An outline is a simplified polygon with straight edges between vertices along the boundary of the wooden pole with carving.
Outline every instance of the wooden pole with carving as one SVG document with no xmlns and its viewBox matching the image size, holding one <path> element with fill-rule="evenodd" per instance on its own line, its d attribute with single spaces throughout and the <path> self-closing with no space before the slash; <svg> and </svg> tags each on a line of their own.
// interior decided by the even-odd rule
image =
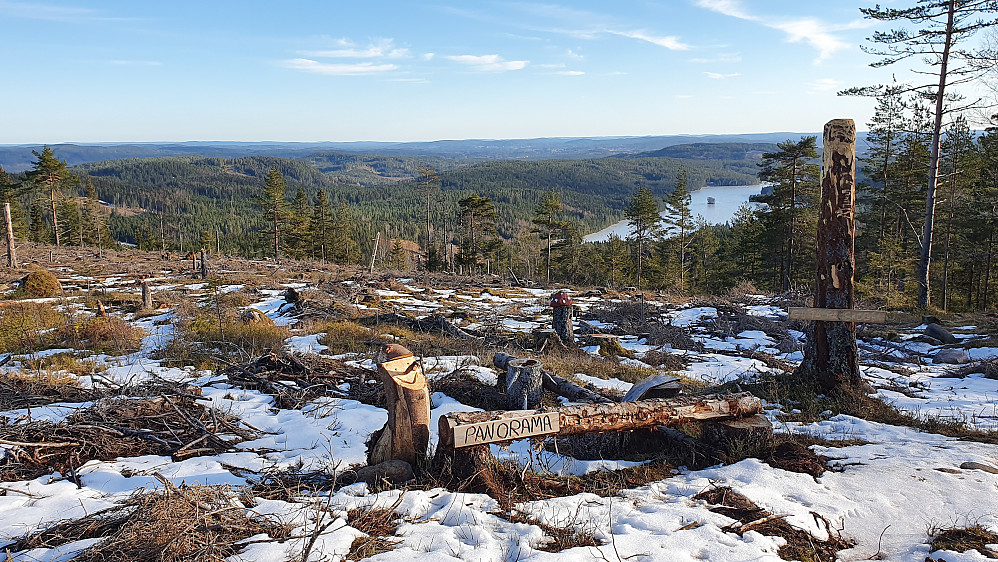
<svg viewBox="0 0 998 562">
<path fill-rule="evenodd" d="M 6 229 L 7 255 L 7 266 L 10 268 L 16 268 L 17 264 L 16 251 L 12 225 L 10 206 L 10 202 L 4 202 L 4 217 Z"/>
<path fill-rule="evenodd" d="M 409 463 L 415 469 L 426 454 L 429 443 L 430 405 L 428 385 L 417 358 L 402 345 L 390 344 L 384 348 L 388 360 L 378 364 L 378 374 L 384 388 L 389 418 L 387 424 L 373 436 L 368 454 L 368 464 L 373 466 L 388 460 L 401 460 Z"/>
<path fill-rule="evenodd" d="M 823 169 L 817 238 L 817 268 L 814 307 L 822 309 L 850 309 L 854 308 L 855 232 L 855 153 L 856 131 L 853 119 L 837 119 L 828 122 L 824 129 Z M 826 391 L 847 386 L 856 386 L 861 382 L 854 322 L 830 321 L 815 321 L 812 329 L 808 330 L 804 358 L 796 374 L 812 379 L 821 388 Z"/>
</svg>

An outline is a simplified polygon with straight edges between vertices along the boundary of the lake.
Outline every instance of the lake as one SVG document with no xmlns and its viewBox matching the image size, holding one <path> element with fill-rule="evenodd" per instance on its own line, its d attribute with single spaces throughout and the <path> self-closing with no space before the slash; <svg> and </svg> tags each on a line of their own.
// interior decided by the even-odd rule
<svg viewBox="0 0 998 562">
<path fill-rule="evenodd" d="M 711 186 L 705 187 L 691 193 L 691 212 L 693 217 L 700 215 L 710 224 L 722 224 L 731 220 L 740 206 L 744 203 L 748 202 L 751 195 L 759 195 L 764 184 L 729 186 Z M 613 233 L 622 239 L 626 238 L 630 231 L 626 219 L 582 238 L 586 242 L 606 241 Z M 707 205 L 707 197 L 713 197 L 716 202 L 712 205 Z"/>
</svg>

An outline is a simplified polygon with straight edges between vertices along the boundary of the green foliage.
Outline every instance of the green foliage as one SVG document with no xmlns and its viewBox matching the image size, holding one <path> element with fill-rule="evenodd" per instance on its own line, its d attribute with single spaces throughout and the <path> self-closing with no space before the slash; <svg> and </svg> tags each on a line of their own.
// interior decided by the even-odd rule
<svg viewBox="0 0 998 562">
<path fill-rule="evenodd" d="M 48 298 L 58 296 L 62 294 L 62 288 L 61 284 L 57 278 L 52 272 L 42 269 L 38 269 L 28 274 L 24 280 L 21 289 L 22 294 L 29 298 Z"/>
<path fill-rule="evenodd" d="M 637 284 L 640 289 L 642 285 L 642 275 L 645 263 L 650 251 L 650 242 L 659 236 L 661 229 L 660 225 L 661 219 L 655 198 L 650 189 L 642 186 L 633 196 L 625 213 L 631 233 L 628 239 L 632 241 L 637 263 Z"/>
</svg>

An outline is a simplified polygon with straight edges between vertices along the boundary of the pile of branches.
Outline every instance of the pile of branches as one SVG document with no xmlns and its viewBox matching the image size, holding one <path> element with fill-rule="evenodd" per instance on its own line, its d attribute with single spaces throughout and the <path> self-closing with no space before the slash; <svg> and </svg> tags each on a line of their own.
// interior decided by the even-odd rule
<svg viewBox="0 0 998 562">
<path fill-rule="evenodd" d="M 89 515 L 80 519 L 64 522 L 27 536 L 5 546 L 7 552 L 18 552 L 36 548 L 53 548 L 81 540 L 98 538 L 104 539 L 84 550 L 72 560 L 88 562 L 102 562 L 142 560 L 160 560 L 166 562 L 193 560 L 221 562 L 239 553 L 239 542 L 262 533 L 277 540 L 289 538 L 290 528 L 253 513 L 246 508 L 227 486 L 189 486 L 179 487 L 157 474 L 167 488 L 154 491 L 140 491 L 118 505 Z"/>
<path fill-rule="evenodd" d="M 271 353 L 241 365 L 231 365 L 221 372 L 231 384 L 258 391 L 274 396 L 276 407 L 283 409 L 299 409 L 308 402 L 317 398 L 328 396 L 346 397 L 377 406 L 384 398 L 379 384 L 368 384 L 368 380 L 375 378 L 375 374 L 369 370 L 349 365 L 341 361 L 314 357 L 300 359 L 288 354 L 277 354 Z M 343 383 L 349 383 L 349 390 L 344 390 Z"/>
<path fill-rule="evenodd" d="M 19 480 L 35 478 L 56 471 L 78 480 L 75 471 L 86 462 L 144 455 L 164 455 L 179 460 L 196 456 L 217 454 L 229 450 L 235 442 L 256 437 L 240 426 L 237 418 L 210 409 L 195 401 L 196 395 L 165 395 L 143 399 L 121 398 L 104 399 L 71 415 L 61 422 L 37 421 L 0 426 L 0 442 L 6 453 L 0 461 L 0 480 Z"/>
</svg>

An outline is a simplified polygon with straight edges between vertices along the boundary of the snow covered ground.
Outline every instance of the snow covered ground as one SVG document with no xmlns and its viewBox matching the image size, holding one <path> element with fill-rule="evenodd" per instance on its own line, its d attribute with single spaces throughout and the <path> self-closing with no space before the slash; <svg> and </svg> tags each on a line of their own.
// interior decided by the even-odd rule
<svg viewBox="0 0 998 562">
<path fill-rule="evenodd" d="M 287 541 L 258 537 L 232 560 L 256 561 L 289 560 L 301 555 L 323 509 L 332 519 L 311 548 L 309 560 L 335 560 L 345 555 L 360 532 L 348 524 L 347 513 L 354 508 L 393 508 L 401 517 L 394 548 L 373 558 L 380 561 L 445 560 L 505 561 L 524 560 L 775 560 L 783 539 L 748 530 L 743 536 L 722 530 L 734 520 L 712 511 L 694 495 L 710 487 L 727 486 L 820 540 L 835 532 L 855 545 L 839 553 L 841 560 L 922 560 L 929 554 L 928 533 L 934 528 L 978 524 L 998 533 L 998 468 L 998 447 L 840 415 L 814 422 L 789 422 L 785 405 L 769 404 L 766 411 L 778 432 L 804 434 L 852 443 L 843 447 L 813 446 L 814 452 L 829 458 L 831 470 L 818 477 L 778 469 L 753 458 L 699 470 L 679 467 L 672 477 L 606 497 L 585 493 L 521 503 L 514 509 L 544 524 L 592 534 L 602 546 L 576 547 L 555 554 L 539 549 L 548 540 L 539 525 L 511 521 L 493 497 L 438 488 L 376 491 L 361 483 L 289 501 L 258 499 L 252 511 L 289 523 L 295 530 Z M 0 540 L 9 541 L 67 519 L 76 519 L 122 501 L 137 490 L 163 487 L 155 473 L 175 484 L 247 486 L 262 473 L 278 469 L 334 472 L 366 461 L 366 439 L 388 419 L 385 410 L 347 398 L 319 398 L 296 410 L 276 408 L 272 396 L 233 385 L 210 372 L 166 366 L 150 356 L 173 336 L 169 309 L 155 316 L 129 320 L 147 330 L 140 352 L 121 357 L 98 357 L 100 372 L 79 381 L 87 387 L 98 381 L 135 382 L 156 377 L 201 387 L 201 404 L 238 417 L 260 433 L 257 439 L 238 443 L 230 452 L 175 461 L 168 457 L 147 456 L 88 462 L 77 470 L 79 485 L 56 472 L 30 481 L 0 482 Z M 870 346 L 899 354 L 895 362 L 869 361 L 870 349 L 864 351 L 864 374 L 880 398 L 907 412 L 963 422 L 982 431 L 998 431 L 998 381 L 978 373 L 955 379 L 953 366 L 931 361 L 940 345 L 870 342 Z M 717 329 L 718 309 L 709 306 L 677 307 L 660 302 L 668 322 L 687 329 L 704 351 L 674 350 L 688 359 L 683 376 L 710 384 L 752 381 L 775 370 L 749 352 L 760 351 L 789 362 L 799 361 L 803 333 L 790 331 L 798 349 L 781 353 L 773 337 L 757 329 L 727 334 Z M 485 327 L 525 332 L 548 323 L 544 306 L 551 292 L 504 288 L 496 290 L 423 288 L 410 281 L 377 291 L 384 308 L 421 315 L 456 309 L 469 313 L 465 328 Z M 492 446 L 495 457 L 517 461 L 526 468 L 575 475 L 636 465 L 618 458 L 584 462 L 549 451 L 532 451 L 526 441 L 505 448 Z M 424 366 L 431 381 L 461 368 L 486 384 L 495 384 L 495 371 L 472 356 L 425 357 Z M 92 403 L 60 403 L 0 412 L 9 424 L 41 419 L 58 421 Z M 284 301 L 284 285 L 261 291 L 252 306 L 282 325 L 296 326 L 291 305 Z M 8 561 L 65 561 L 95 541 L 91 539 L 53 548 L 9 553 Z M 441 392 L 432 393 L 433 433 L 442 414 L 474 409 Z M 325 354 L 318 335 L 299 332 L 286 341 L 287 351 Z M 756 300 L 746 306 L 747 314 L 783 322 L 786 316 L 779 303 Z M 648 367 L 640 359 L 660 349 L 634 334 L 620 342 L 635 355 L 630 364 Z M 578 380 L 602 388 L 625 393 L 631 383 L 579 374 Z M 948 562 L 985 560 L 983 554 L 934 552 Z M 998 348 L 979 347 L 968 350 L 974 360 L 998 357 Z M 191 299 L 207 299 L 207 284 L 185 283 Z M 597 295 L 576 298 L 583 312 L 602 300 Z M 16 357 L 2 368 L 8 373 L 23 368 L 25 357 Z M 173 278 L 155 281 L 164 288 L 184 285 Z M 370 358 L 356 358 L 360 366 L 373 368 Z M 235 284 L 222 290 L 241 291 Z"/>
</svg>

